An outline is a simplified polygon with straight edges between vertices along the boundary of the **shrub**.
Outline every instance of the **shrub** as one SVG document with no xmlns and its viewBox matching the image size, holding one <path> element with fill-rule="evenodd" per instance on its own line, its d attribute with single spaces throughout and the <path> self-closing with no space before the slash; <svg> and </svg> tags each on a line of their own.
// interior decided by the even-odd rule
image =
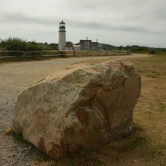
<svg viewBox="0 0 166 166">
<path fill-rule="evenodd" d="M 18 38 L 15 37 L 15 38 L 8 37 L 10 38 L 3 40 L 1 38 L 0 45 L 2 48 L 2 49 L 11 51 L 15 51 L 16 52 L 9 52 L 8 55 L 13 56 L 20 56 L 24 55 L 24 50 L 25 51 L 39 51 L 44 50 L 44 46 L 38 43 L 35 42 L 37 41 L 26 42 L 28 41 Z M 19 53 L 16 51 L 23 51 L 23 52 L 19 52 Z M 30 53 L 32 55 L 35 53 L 32 53 L 34 52 Z"/>
<path fill-rule="evenodd" d="M 17 51 L 18 50 L 22 51 L 26 50 L 26 41 L 22 39 L 18 38 L 13 38 L 9 37 L 8 39 L 2 40 L 1 41 L 1 46 L 6 50 L 12 50 Z"/>
<path fill-rule="evenodd" d="M 156 50 L 152 49 L 154 50 L 149 50 L 149 54 L 155 54 L 156 52 Z"/>
<path fill-rule="evenodd" d="M 22 39 L 18 38 L 13 38 L 9 37 L 8 39 L 2 40 L 1 41 L 1 45 L 5 50 L 16 51 L 25 51 L 26 49 L 26 41 Z M 12 56 L 16 56 L 19 54 L 16 52 L 11 52 L 9 53 L 8 54 L 8 55 Z M 23 54 L 22 52 L 20 55 Z"/>
<path fill-rule="evenodd" d="M 37 43 L 34 41 L 30 42 L 27 42 L 26 45 L 26 50 L 29 51 L 40 51 L 41 49 L 41 48 L 38 43 Z"/>
</svg>

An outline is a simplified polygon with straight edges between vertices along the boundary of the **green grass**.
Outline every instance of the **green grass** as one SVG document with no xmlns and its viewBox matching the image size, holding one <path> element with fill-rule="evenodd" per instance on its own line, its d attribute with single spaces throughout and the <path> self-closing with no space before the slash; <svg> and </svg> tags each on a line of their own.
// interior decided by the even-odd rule
<svg viewBox="0 0 166 166">
<path fill-rule="evenodd" d="M 156 102 L 158 107 L 155 111 L 159 112 L 163 112 L 166 111 L 166 104 L 157 99 L 154 101 Z"/>
<path fill-rule="evenodd" d="M 71 155 L 67 157 L 62 158 L 56 161 L 55 160 L 55 165 L 74 166 L 101 166 L 102 164 L 102 162 L 97 159 L 96 156 L 96 152 L 92 150 L 83 150 L 83 151 L 77 154 L 73 155 Z"/>
<path fill-rule="evenodd" d="M 134 151 L 132 150 L 137 151 L 135 150 L 144 151 L 148 152 L 148 154 L 153 154 L 155 150 L 156 149 L 152 149 L 147 136 L 145 132 L 145 130 L 142 126 L 137 123 L 135 123 L 133 129 L 133 130 L 130 136 L 129 137 L 125 137 L 120 139 L 119 140 L 112 143 L 110 143 L 109 148 L 112 149 L 113 149 L 119 153 L 126 153 L 128 151 Z"/>
<path fill-rule="evenodd" d="M 13 140 L 18 143 L 26 144 L 29 145 L 30 143 L 28 141 L 24 140 L 22 134 L 20 133 L 13 133 L 12 137 L 13 135 Z"/>
<path fill-rule="evenodd" d="M 51 159 L 47 154 L 37 149 L 37 151 L 36 149 L 37 153 L 35 159 L 40 162 L 44 162 L 52 160 Z"/>
</svg>

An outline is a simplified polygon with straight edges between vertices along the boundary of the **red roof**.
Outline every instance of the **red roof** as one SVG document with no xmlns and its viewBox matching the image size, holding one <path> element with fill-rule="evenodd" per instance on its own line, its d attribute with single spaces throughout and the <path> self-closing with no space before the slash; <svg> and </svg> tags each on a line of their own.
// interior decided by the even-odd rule
<svg viewBox="0 0 166 166">
<path fill-rule="evenodd" d="M 71 43 L 66 43 L 65 47 L 69 47 L 67 48 L 73 47 L 73 44 Z"/>
</svg>

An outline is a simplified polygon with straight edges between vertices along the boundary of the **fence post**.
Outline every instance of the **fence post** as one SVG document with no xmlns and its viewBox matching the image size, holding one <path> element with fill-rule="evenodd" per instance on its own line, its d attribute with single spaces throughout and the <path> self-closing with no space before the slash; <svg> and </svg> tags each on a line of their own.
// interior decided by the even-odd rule
<svg viewBox="0 0 166 166">
<path fill-rule="evenodd" d="M 19 57 L 19 49 L 17 49 L 17 60 Z"/>
<path fill-rule="evenodd" d="M 75 49 L 73 48 L 74 58 L 75 56 Z"/>
<path fill-rule="evenodd" d="M 36 55 L 35 51 L 33 51 L 33 55 L 35 60 L 37 57 L 37 53 Z"/>
</svg>

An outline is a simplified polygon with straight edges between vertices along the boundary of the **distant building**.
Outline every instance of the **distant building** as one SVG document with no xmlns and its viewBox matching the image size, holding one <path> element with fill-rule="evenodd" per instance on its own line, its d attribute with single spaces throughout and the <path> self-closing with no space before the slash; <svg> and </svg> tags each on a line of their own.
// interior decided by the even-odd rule
<svg viewBox="0 0 166 166">
<path fill-rule="evenodd" d="M 92 42 L 90 39 L 89 41 L 87 37 L 86 40 L 80 40 L 80 44 L 81 50 L 97 50 L 102 49 L 102 45 L 100 44 L 96 41 L 97 42 Z"/>
<path fill-rule="evenodd" d="M 77 44 L 75 45 L 73 45 L 74 50 L 81 50 L 81 45 Z"/>
<path fill-rule="evenodd" d="M 64 48 L 66 50 L 81 50 L 81 46 L 78 44 L 74 44 L 71 42 L 66 42 L 66 44 Z"/>
<path fill-rule="evenodd" d="M 74 46 L 72 42 L 66 42 L 66 45 L 64 47 L 65 50 L 74 50 L 72 49 L 77 50 L 102 50 L 102 45 L 100 44 L 96 41 L 97 42 L 91 42 L 93 41 L 87 39 L 85 40 L 80 40 L 80 44 L 75 44 Z"/>
<path fill-rule="evenodd" d="M 66 44 L 64 48 L 66 50 L 73 50 L 73 43 L 71 42 L 66 42 Z"/>
</svg>

